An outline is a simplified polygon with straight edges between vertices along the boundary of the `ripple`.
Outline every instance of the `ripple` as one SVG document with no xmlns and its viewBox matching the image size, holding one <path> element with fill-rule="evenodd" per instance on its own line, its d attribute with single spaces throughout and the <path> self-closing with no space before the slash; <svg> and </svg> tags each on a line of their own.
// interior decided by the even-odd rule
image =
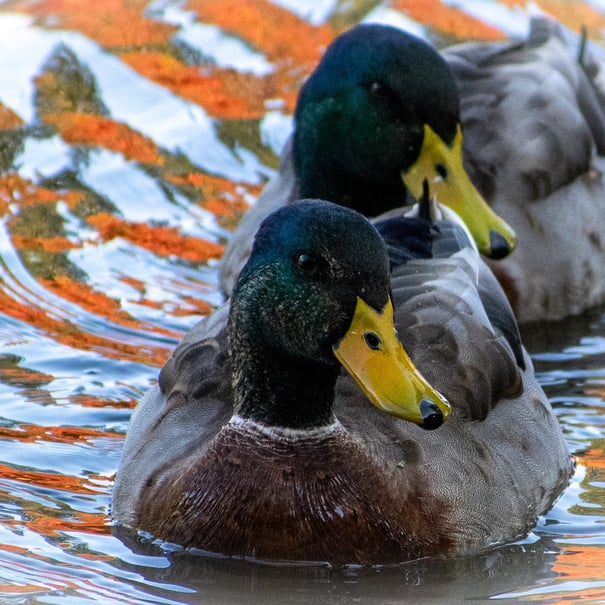
<svg viewBox="0 0 605 605">
<path fill-rule="evenodd" d="M 220 250 L 235 223 L 277 165 L 277 156 L 291 131 L 294 95 L 327 39 L 374 7 L 368 18 L 386 20 L 429 37 L 436 29 L 413 20 L 387 3 L 338 3 L 333 0 L 242 3 L 231 28 L 196 16 L 194 3 L 155 1 L 144 10 L 118 0 L 77 9 L 65 3 L 9 2 L 0 7 L 0 116 L 10 116 L 0 130 L 8 139 L 0 177 L 0 575 L 0 600 L 4 603 L 283 603 L 439 603 L 579 600 L 590 603 L 605 600 L 605 412 L 605 308 L 549 327 L 532 326 L 525 336 L 541 381 L 552 402 L 578 466 L 569 487 L 527 539 L 469 558 L 451 561 L 417 561 L 392 569 L 274 567 L 165 551 L 135 535 L 123 536 L 109 519 L 111 489 L 128 422 L 136 401 L 157 380 L 158 372 L 182 334 L 222 301 L 217 278 L 217 254 L 201 254 L 198 250 Z M 490 2 L 490 15 L 507 17 L 498 24 L 509 32 L 526 25 L 528 15 Z M 207 85 L 208 106 L 186 95 L 190 83 Z M 456 9 L 484 16 L 486 2 Z M 267 31 L 247 23 L 256 8 Z M 203 5 L 219 16 L 222 2 Z M 240 114 L 233 111 L 235 101 L 243 103 Z M 131 34 L 138 43 L 123 42 Z"/>
</svg>

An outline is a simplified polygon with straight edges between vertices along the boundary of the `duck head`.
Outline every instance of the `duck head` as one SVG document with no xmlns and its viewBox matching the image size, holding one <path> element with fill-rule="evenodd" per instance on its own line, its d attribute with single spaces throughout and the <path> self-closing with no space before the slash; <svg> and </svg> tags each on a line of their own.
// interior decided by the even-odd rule
<svg viewBox="0 0 605 605">
<path fill-rule="evenodd" d="M 384 411 L 429 429 L 438 427 L 451 412 L 448 402 L 427 383 L 408 357 L 396 336 L 390 294 L 388 259 L 383 241 L 374 227 L 359 212 L 318 200 L 304 200 L 282 208 L 268 217 L 258 230 L 250 258 L 241 273 L 232 297 L 229 325 L 229 346 L 232 359 L 236 414 L 272 426 L 307 429 L 333 422 L 332 408 L 335 382 L 343 365 L 373 404 Z"/>
<path fill-rule="evenodd" d="M 354 208 L 367 216 L 375 216 L 393 208 L 406 205 L 406 188 L 416 200 L 422 195 L 423 183 L 427 182 L 432 196 L 453 210 L 463 219 L 481 252 L 490 258 L 503 258 L 515 248 L 516 237 L 511 227 L 493 212 L 473 185 L 463 167 L 462 152 L 463 137 L 459 117 L 459 102 L 456 84 L 447 64 L 437 51 L 420 39 L 393 27 L 375 24 L 365 24 L 356 27 L 335 39 L 301 90 L 296 110 L 293 155 L 301 197 L 320 197 Z"/>
</svg>

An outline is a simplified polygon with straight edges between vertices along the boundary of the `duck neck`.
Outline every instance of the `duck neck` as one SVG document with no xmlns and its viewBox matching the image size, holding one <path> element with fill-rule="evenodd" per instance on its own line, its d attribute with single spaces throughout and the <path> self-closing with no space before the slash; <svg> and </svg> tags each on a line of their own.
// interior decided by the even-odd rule
<svg viewBox="0 0 605 605">
<path fill-rule="evenodd" d="M 388 183 L 373 182 L 346 172 L 338 166 L 326 164 L 320 167 L 316 165 L 301 166 L 299 170 L 299 194 L 301 198 L 311 198 L 326 199 L 334 201 L 340 205 L 354 209 L 368 217 L 375 217 L 394 208 L 409 205 L 413 202 L 402 182 Z"/>
<path fill-rule="evenodd" d="M 420 148 L 421 141 L 409 141 L 408 157 L 403 157 L 402 144 L 398 139 L 389 145 L 383 140 L 383 148 L 375 145 L 375 136 L 365 135 L 363 130 L 343 134 L 338 113 L 348 110 L 337 102 L 324 101 L 320 103 L 311 103 L 309 107 L 297 110 L 292 152 L 299 197 L 325 199 L 356 210 L 368 217 L 373 217 L 389 210 L 413 203 L 400 176 L 403 167 L 412 163 L 416 147 Z"/>
<path fill-rule="evenodd" d="M 339 367 L 284 356 L 276 357 L 263 356 L 255 348 L 254 357 L 248 357 L 245 364 L 240 363 L 241 359 L 234 359 L 234 367 L 243 368 L 234 371 L 233 382 L 236 406 L 234 411 L 241 417 L 250 419 L 271 426 L 296 429 L 308 429 L 328 425 L 334 421 L 333 410 L 334 388 L 339 372 Z M 241 349 L 236 355 L 242 355 Z"/>
</svg>

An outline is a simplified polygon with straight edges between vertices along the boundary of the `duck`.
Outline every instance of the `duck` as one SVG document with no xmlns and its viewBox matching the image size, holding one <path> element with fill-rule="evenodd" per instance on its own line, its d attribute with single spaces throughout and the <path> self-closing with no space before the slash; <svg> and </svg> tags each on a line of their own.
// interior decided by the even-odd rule
<svg viewBox="0 0 605 605">
<path fill-rule="evenodd" d="M 203 556 L 235 558 L 266 563 L 317 563 L 333 565 L 395 565 L 424 557 L 447 557 L 475 553 L 524 536 L 564 489 L 573 467 L 557 418 L 536 379 L 529 356 L 519 340 L 516 321 L 503 291 L 479 255 L 464 225 L 442 214 L 442 209 L 423 194 L 421 212 L 409 217 L 403 210 L 373 224 L 358 211 L 323 200 L 302 200 L 280 207 L 263 220 L 230 299 L 184 337 L 160 373 L 158 384 L 146 393 L 133 412 L 113 489 L 111 510 L 116 532 L 136 533 L 148 540 L 174 544 Z M 490 294 L 482 297 L 479 284 Z"/>
<path fill-rule="evenodd" d="M 227 243 L 220 270 L 220 285 L 227 296 L 249 251 L 251 238 L 263 217 L 278 207 L 300 197 L 318 197 L 351 207 L 372 218 L 395 208 L 413 205 L 420 197 L 425 179 L 438 202 L 453 209 L 466 223 L 478 247 L 505 290 L 520 323 L 561 319 L 605 302 L 605 240 L 600 226 L 605 210 L 605 189 L 602 175 L 605 168 L 605 118 L 602 99 L 590 69 L 571 55 L 557 23 L 545 18 L 533 18 L 526 41 L 458 44 L 439 52 L 423 40 L 395 27 L 371 23 L 361 24 L 335 38 L 301 89 L 294 116 L 294 129 L 283 150 L 279 168 Z"/>
</svg>

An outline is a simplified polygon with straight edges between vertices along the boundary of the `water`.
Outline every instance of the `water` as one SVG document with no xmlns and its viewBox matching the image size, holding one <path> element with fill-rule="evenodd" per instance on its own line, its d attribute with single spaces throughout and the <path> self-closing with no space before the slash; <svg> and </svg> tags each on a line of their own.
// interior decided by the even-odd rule
<svg viewBox="0 0 605 605">
<path fill-rule="evenodd" d="M 562 323 L 526 328 L 524 338 L 577 461 L 577 471 L 568 490 L 527 539 L 480 556 L 452 561 L 418 561 L 399 568 L 334 570 L 320 567 L 274 567 L 194 557 L 114 535 L 109 516 L 110 492 L 130 414 L 139 396 L 156 380 L 159 368 L 186 329 L 220 302 L 215 269 L 226 237 L 276 166 L 276 156 L 288 132 L 296 92 L 327 41 L 369 12 L 375 20 L 395 20 L 439 41 L 452 39 L 451 27 L 465 35 L 493 36 L 494 32 L 444 4 L 423 15 L 421 3 L 407 2 L 408 17 L 379 2 L 275 1 L 134 2 L 118 0 L 81 4 L 66 1 L 54 3 L 0 2 L 0 384 L 0 602 L 5 603 L 399 603 L 605 603 L 605 308 Z M 464 4 L 475 15 L 511 34 L 522 30 L 527 18 L 523 9 L 488 2 Z"/>
</svg>

